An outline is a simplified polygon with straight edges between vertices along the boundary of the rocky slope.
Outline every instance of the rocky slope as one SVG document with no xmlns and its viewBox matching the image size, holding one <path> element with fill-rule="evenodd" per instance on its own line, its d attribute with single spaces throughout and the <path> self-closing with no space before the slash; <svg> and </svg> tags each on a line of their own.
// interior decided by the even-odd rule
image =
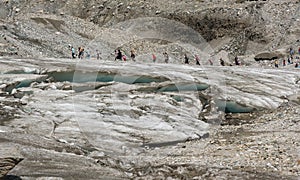
<svg viewBox="0 0 300 180">
<path fill-rule="evenodd" d="M 120 31 L 121 27 L 115 25 L 121 22 L 130 23 L 130 19 L 150 17 L 159 18 L 165 18 L 179 22 L 194 30 L 208 42 L 212 49 L 211 54 L 217 54 L 222 50 L 229 54 L 229 59 L 236 55 L 251 55 L 262 51 L 266 51 L 299 46 L 299 1 L 295 0 L 277 1 L 222 1 L 218 0 L 188 1 L 158 1 L 154 0 L 148 1 L 108 1 L 104 0 L 76 1 L 66 0 L 62 1 L 50 0 L 29 1 L 25 0 L 16 1 L 6 0 L 1 2 L 1 40 L 1 55 L 11 55 L 43 57 L 69 57 L 68 43 L 76 47 L 83 46 L 87 47 L 93 41 L 97 41 L 90 50 L 100 49 L 104 52 L 112 52 L 118 44 L 108 44 L 112 41 L 122 41 L 124 29 Z M 172 42 L 168 42 L 166 47 L 160 47 L 164 42 L 158 41 L 155 48 L 146 46 L 149 39 L 144 37 L 144 41 L 126 41 L 120 45 L 126 50 L 135 47 L 139 47 L 139 54 L 151 53 L 149 51 L 161 52 L 165 49 L 179 53 L 185 53 L 172 46 Z M 102 31 L 110 34 L 108 39 L 97 38 Z M 145 32 L 151 26 L 151 22 L 147 22 L 149 26 L 143 26 Z M 174 27 L 167 27 L 169 31 L 161 32 L 167 35 Z M 165 21 L 158 22 L 163 26 Z M 104 27 L 109 28 L 104 31 Z"/>
</svg>

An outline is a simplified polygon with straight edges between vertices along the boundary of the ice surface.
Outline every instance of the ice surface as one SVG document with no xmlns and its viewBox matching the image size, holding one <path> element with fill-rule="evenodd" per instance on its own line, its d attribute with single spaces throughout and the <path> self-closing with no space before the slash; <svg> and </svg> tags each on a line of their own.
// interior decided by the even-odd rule
<svg viewBox="0 0 300 180">
<path fill-rule="evenodd" d="M 14 61 L 11 70 L 17 72 L 24 71 L 24 73 L 0 75 L 1 91 L 8 87 L 17 89 L 15 93 L 21 93 L 24 85 L 20 85 L 20 82 L 28 82 L 26 91 L 31 90 L 32 94 L 23 94 L 22 99 L 27 104 L 24 112 L 18 120 L 27 126 L 30 126 L 29 131 L 35 131 L 34 128 L 39 128 L 39 134 L 49 135 L 59 139 L 63 139 L 67 144 L 78 140 L 78 133 L 84 139 L 102 151 L 108 153 L 128 155 L 142 152 L 143 144 L 163 144 L 201 138 L 205 133 L 209 132 L 209 124 L 202 121 L 200 114 L 206 112 L 204 117 L 218 119 L 223 114 L 216 111 L 217 107 L 230 112 L 246 112 L 255 110 L 276 108 L 298 92 L 300 86 L 297 82 L 300 78 L 299 71 L 292 69 L 288 70 L 255 68 L 247 67 L 193 66 L 174 64 L 165 64 L 99 61 L 92 60 L 83 62 L 64 59 L 49 59 L 43 60 L 25 59 L 21 61 Z M 27 74 L 37 72 L 32 69 L 32 63 L 38 69 L 44 69 L 45 75 L 39 75 Z M 0 73 L 6 70 L 0 68 Z M 108 78 L 106 82 L 103 79 Z"/>
</svg>

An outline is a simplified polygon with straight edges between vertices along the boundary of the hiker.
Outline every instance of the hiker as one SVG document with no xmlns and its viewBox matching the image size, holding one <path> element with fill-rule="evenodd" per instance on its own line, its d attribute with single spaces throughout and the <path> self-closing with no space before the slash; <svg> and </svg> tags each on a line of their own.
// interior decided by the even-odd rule
<svg viewBox="0 0 300 180">
<path fill-rule="evenodd" d="M 196 65 L 200 65 L 200 59 L 197 54 L 196 56 L 195 54 L 195 57 Z"/>
<path fill-rule="evenodd" d="M 210 59 L 208 60 L 211 66 L 213 65 L 213 61 Z"/>
<path fill-rule="evenodd" d="M 298 68 L 299 66 L 298 61 L 295 65 L 295 68 Z"/>
<path fill-rule="evenodd" d="M 96 52 L 96 58 L 97 60 L 101 59 L 100 54 L 101 54 L 97 49 Z"/>
<path fill-rule="evenodd" d="M 184 61 L 185 64 L 189 64 L 189 57 L 188 59 L 187 54 L 184 54 L 184 59 L 185 63 Z"/>
<path fill-rule="evenodd" d="M 236 66 L 240 65 L 237 55 L 234 60 L 235 61 L 235 65 L 238 65 Z"/>
<path fill-rule="evenodd" d="M 165 63 L 168 63 L 169 61 L 169 56 L 167 52 L 164 52 L 163 54 L 165 58 Z"/>
<path fill-rule="evenodd" d="M 90 59 L 90 54 L 88 49 L 86 52 L 86 59 Z"/>
<path fill-rule="evenodd" d="M 300 56 L 300 48 L 299 46 L 298 53 Z"/>
<path fill-rule="evenodd" d="M 127 60 L 127 56 L 125 54 L 122 56 L 122 60 L 125 61 Z"/>
<path fill-rule="evenodd" d="M 80 50 L 81 52 L 81 47 L 78 47 L 78 58 L 80 58 L 81 54 L 81 53 Z"/>
<path fill-rule="evenodd" d="M 121 60 L 122 60 L 123 55 L 122 54 L 122 53 L 120 49 L 116 50 L 116 55 L 115 60 L 118 60 L 116 59 Z"/>
<path fill-rule="evenodd" d="M 136 57 L 134 49 L 133 49 L 130 51 L 131 55 L 130 56 L 133 61 L 135 61 L 135 57 Z"/>
<path fill-rule="evenodd" d="M 82 59 L 84 56 L 84 48 L 80 47 L 79 46 L 78 51 L 79 49 L 78 58 Z"/>
<path fill-rule="evenodd" d="M 290 51 L 290 55 L 293 56 L 294 54 L 294 50 L 291 46 Z"/>
<path fill-rule="evenodd" d="M 116 61 L 116 57 L 118 56 L 118 50 L 117 49 L 114 51 L 115 59 Z"/>
<path fill-rule="evenodd" d="M 286 66 L 286 61 L 287 60 L 283 59 L 283 66 Z"/>
<path fill-rule="evenodd" d="M 275 67 L 278 68 L 279 67 L 279 63 L 278 60 L 275 60 Z"/>
<path fill-rule="evenodd" d="M 225 66 L 225 63 L 223 59 L 221 57 L 220 60 L 220 64 L 221 66 Z"/>
<path fill-rule="evenodd" d="M 81 48 L 81 59 L 83 59 L 84 55 L 84 48 Z"/>
<path fill-rule="evenodd" d="M 288 64 L 292 64 L 291 61 L 290 57 L 288 57 Z"/>
<path fill-rule="evenodd" d="M 71 54 L 73 59 L 76 58 L 75 51 L 75 49 L 72 45 L 71 50 Z"/>
<path fill-rule="evenodd" d="M 152 60 L 154 64 L 156 61 L 156 57 L 154 53 L 152 55 Z"/>
</svg>

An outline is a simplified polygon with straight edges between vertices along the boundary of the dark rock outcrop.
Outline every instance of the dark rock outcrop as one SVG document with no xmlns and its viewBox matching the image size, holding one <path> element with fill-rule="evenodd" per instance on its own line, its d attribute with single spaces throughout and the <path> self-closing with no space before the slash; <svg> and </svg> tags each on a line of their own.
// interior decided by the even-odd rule
<svg viewBox="0 0 300 180">
<path fill-rule="evenodd" d="M 19 163 L 24 159 L 22 158 L 8 157 L 6 158 L 0 158 L 0 179 L 3 178 L 5 179 L 9 179 L 9 175 L 8 177 L 5 175 Z"/>
<path fill-rule="evenodd" d="M 279 52 L 262 52 L 258 54 L 253 58 L 257 61 L 266 60 L 273 60 L 281 58 L 284 58 L 285 55 Z"/>
</svg>

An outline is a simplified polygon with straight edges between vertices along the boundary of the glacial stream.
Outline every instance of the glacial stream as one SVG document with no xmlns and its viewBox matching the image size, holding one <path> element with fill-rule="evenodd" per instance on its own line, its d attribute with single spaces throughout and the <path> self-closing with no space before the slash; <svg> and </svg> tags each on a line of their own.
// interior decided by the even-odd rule
<svg viewBox="0 0 300 180">
<path fill-rule="evenodd" d="M 65 83 L 67 82 L 72 83 L 78 83 L 82 84 L 86 83 L 101 82 L 105 83 L 112 82 L 117 82 L 129 84 L 143 84 L 158 83 L 170 81 L 168 78 L 164 77 L 139 76 L 131 75 L 132 76 L 127 75 L 127 76 L 115 73 L 105 72 L 93 72 L 71 71 L 55 71 L 46 73 L 47 78 L 33 80 L 31 79 L 26 79 L 22 81 L 18 82 L 14 88 L 19 89 L 19 88 L 30 87 L 32 83 L 41 83 L 44 79 L 49 79 L 53 82 L 58 83 L 58 82 Z M 209 85 L 202 83 L 188 83 L 183 82 L 174 84 L 171 83 L 164 86 L 158 86 L 155 88 L 149 88 L 141 91 L 145 93 L 153 93 L 176 92 L 183 92 L 190 91 L 192 92 L 203 91 L 209 88 Z M 255 108 L 244 106 L 232 101 L 217 100 L 216 105 L 218 109 L 227 113 L 246 113 L 253 112 Z M 15 70 L 3 74 L 36 74 L 36 71 Z M 81 92 L 85 90 L 91 90 L 91 88 L 82 86 L 83 87 L 74 87 L 73 89 L 78 92 Z M 179 96 L 173 96 L 173 100 L 174 99 L 179 102 L 183 101 L 183 97 Z M 10 88 L 8 92 L 11 93 L 12 88 Z"/>
</svg>

